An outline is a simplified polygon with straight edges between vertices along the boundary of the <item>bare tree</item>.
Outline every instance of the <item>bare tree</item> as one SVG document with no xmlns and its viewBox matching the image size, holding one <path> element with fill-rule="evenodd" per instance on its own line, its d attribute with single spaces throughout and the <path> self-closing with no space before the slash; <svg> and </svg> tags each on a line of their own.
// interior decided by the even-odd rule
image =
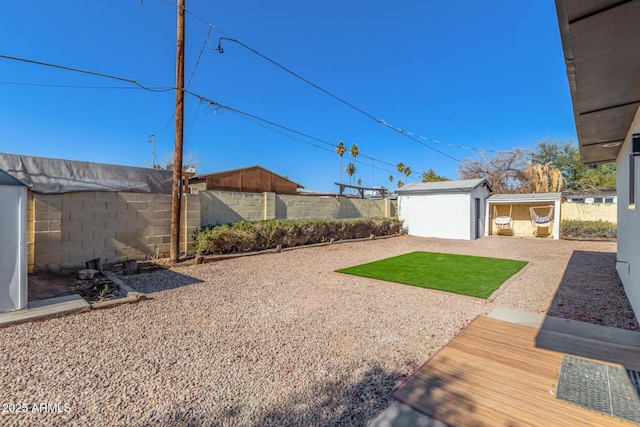
<svg viewBox="0 0 640 427">
<path fill-rule="evenodd" d="M 458 171 L 463 179 L 486 178 L 495 193 L 521 193 L 531 191 L 531 185 L 530 176 L 526 170 L 529 166 L 528 153 L 520 148 L 507 152 L 499 152 L 493 157 L 486 153 L 482 153 L 479 160 L 469 159 L 465 159 L 458 167 Z"/>
</svg>

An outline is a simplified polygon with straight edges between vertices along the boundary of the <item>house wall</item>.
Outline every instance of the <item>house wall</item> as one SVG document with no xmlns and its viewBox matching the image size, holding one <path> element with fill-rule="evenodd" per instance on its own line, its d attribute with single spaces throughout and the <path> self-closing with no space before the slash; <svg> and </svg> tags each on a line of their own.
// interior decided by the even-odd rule
<svg viewBox="0 0 640 427">
<path fill-rule="evenodd" d="M 470 207 L 473 202 L 473 197 L 468 193 L 451 193 L 449 194 L 434 194 L 400 195 L 398 199 L 398 216 L 403 222 L 403 228 L 408 234 L 421 237 L 428 237 L 470 240 L 472 235 L 470 223 L 473 219 L 472 211 Z M 485 204 L 483 199 L 480 204 Z"/>
<path fill-rule="evenodd" d="M 640 186 L 640 155 L 632 159 L 635 165 L 635 204 L 629 203 L 631 147 L 631 134 L 640 133 L 640 110 L 638 110 L 626 139 L 619 152 L 616 163 L 617 176 L 618 200 L 617 266 L 617 270 L 628 298 L 633 308 L 636 317 L 640 319 L 640 251 L 638 247 L 640 240 Z"/>
<path fill-rule="evenodd" d="M 561 203 L 561 220 L 571 220 L 571 219 L 587 221 L 597 221 L 599 220 L 617 223 L 617 213 L 618 209 L 616 204 L 595 203 Z"/>
</svg>

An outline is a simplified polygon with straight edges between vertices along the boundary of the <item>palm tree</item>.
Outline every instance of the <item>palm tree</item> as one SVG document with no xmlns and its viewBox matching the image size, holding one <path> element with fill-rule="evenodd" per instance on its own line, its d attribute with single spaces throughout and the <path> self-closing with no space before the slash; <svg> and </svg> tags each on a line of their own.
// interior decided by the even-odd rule
<svg viewBox="0 0 640 427">
<path fill-rule="evenodd" d="M 359 154 L 360 151 L 357 145 L 355 144 L 353 144 L 349 151 L 354 160 L 354 168 L 356 165 L 356 158 Z"/>
<path fill-rule="evenodd" d="M 389 177 L 389 181 L 392 182 L 393 182 L 394 178 L 393 175 L 390 175 Z"/>
<path fill-rule="evenodd" d="M 398 181 L 397 184 L 397 186 L 399 189 L 403 187 L 403 185 L 402 181 Z"/>
<path fill-rule="evenodd" d="M 351 184 L 351 179 L 352 177 L 355 173 L 356 169 L 354 164 L 350 162 L 346 167 L 345 170 L 350 179 L 350 186 Z"/>
<path fill-rule="evenodd" d="M 340 141 L 336 147 L 335 148 L 336 153 L 339 155 L 340 159 L 340 184 L 342 184 L 342 158 L 346 151 L 346 147 L 343 141 Z"/>
<path fill-rule="evenodd" d="M 404 163 L 400 162 L 397 165 L 397 169 L 400 173 L 400 177 L 399 182 L 401 182 L 402 178 L 402 173 L 403 173 L 405 168 Z M 401 186 L 397 187 L 400 188 Z"/>
<path fill-rule="evenodd" d="M 411 172 L 411 170 L 409 166 L 405 166 L 404 171 L 404 173 L 407 178 L 405 181 L 406 182 L 408 182 L 408 177 L 410 176 Z"/>
<path fill-rule="evenodd" d="M 357 186 L 362 186 L 362 179 L 358 179 L 357 184 L 359 185 Z"/>
</svg>

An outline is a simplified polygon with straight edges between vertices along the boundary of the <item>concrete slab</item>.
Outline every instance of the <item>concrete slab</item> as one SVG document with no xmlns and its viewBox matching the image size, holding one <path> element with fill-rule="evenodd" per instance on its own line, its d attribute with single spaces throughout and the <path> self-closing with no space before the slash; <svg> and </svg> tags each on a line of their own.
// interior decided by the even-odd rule
<svg viewBox="0 0 640 427">
<path fill-rule="evenodd" d="M 77 294 L 58 297 L 34 301 L 29 303 L 26 309 L 13 311 L 4 313 L 0 313 L 0 327 L 6 327 L 15 324 L 38 320 L 46 319 L 65 315 L 90 310 L 90 304 Z"/>
<path fill-rule="evenodd" d="M 511 323 L 519 324 L 519 325 L 537 328 L 541 328 L 546 316 L 543 314 L 528 312 L 522 310 L 500 307 L 495 307 L 487 316 L 487 317 Z"/>
<path fill-rule="evenodd" d="M 415 410 L 409 406 L 395 400 L 385 411 L 368 424 L 368 427 L 447 427 L 447 425 Z"/>
</svg>

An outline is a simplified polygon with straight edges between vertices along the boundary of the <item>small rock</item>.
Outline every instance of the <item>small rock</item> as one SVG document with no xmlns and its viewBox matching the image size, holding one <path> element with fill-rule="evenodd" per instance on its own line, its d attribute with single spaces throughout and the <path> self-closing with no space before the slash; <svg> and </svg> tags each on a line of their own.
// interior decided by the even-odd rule
<svg viewBox="0 0 640 427">
<path fill-rule="evenodd" d="M 78 278 L 81 280 L 92 280 L 94 277 L 97 272 L 98 274 L 98 270 L 92 269 L 84 269 L 78 271 Z"/>
</svg>

